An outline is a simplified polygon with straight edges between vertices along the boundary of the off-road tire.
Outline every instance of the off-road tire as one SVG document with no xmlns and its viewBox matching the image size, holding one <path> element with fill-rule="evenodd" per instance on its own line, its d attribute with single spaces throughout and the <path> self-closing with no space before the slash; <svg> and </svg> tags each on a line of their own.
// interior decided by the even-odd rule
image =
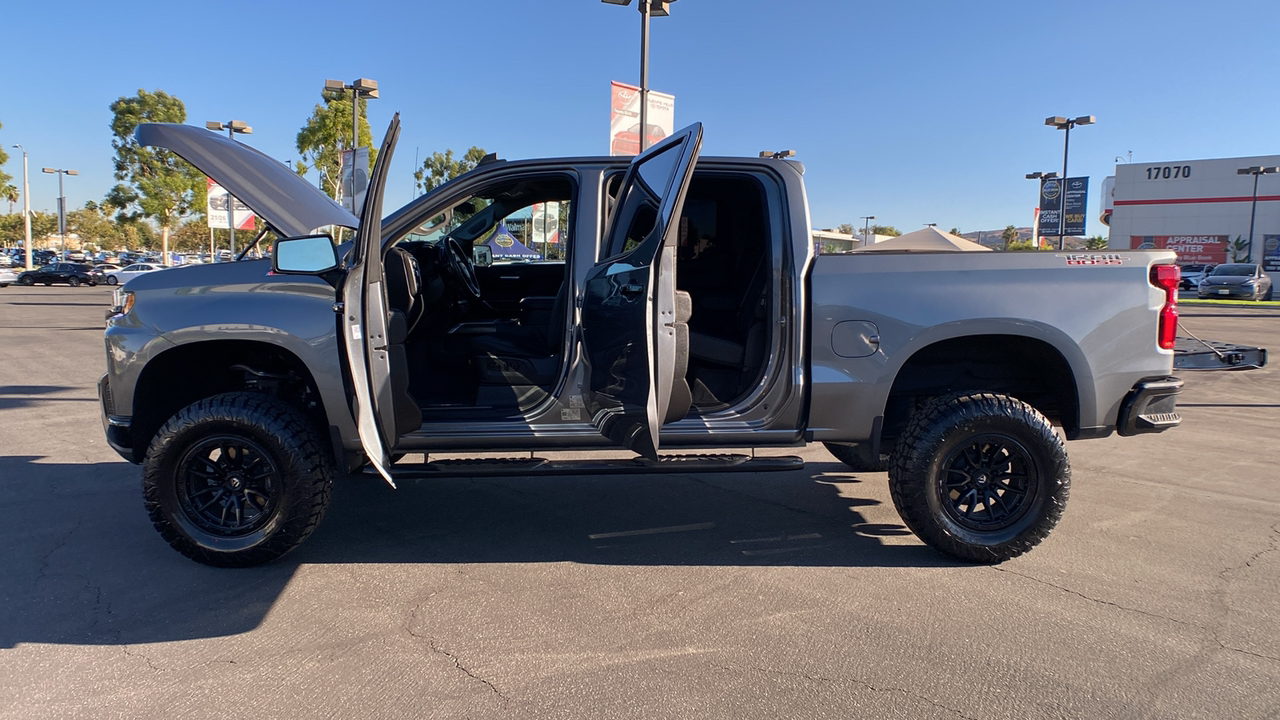
<svg viewBox="0 0 1280 720">
<path fill-rule="evenodd" d="M 891 462 L 890 455 L 880 454 L 878 462 L 870 463 L 859 453 L 856 444 L 842 444 L 823 442 L 826 449 L 838 460 L 856 472 L 884 472 L 888 470 Z"/>
<path fill-rule="evenodd" d="M 913 416 L 897 443 L 889 473 L 890 494 L 902 520 L 921 540 L 943 553 L 966 561 L 995 564 L 1020 555 L 1043 541 L 1061 518 L 1069 495 L 1070 467 L 1064 444 L 1048 420 L 1033 407 L 1015 398 L 991 393 L 955 393 L 931 400 Z M 1025 483 L 1015 478 L 1018 468 L 1024 469 Z M 1009 482 L 999 485 L 999 475 Z"/>
<path fill-rule="evenodd" d="M 150 444 L 143 466 L 143 488 L 145 507 L 157 531 L 176 550 L 197 562 L 220 567 L 247 567 L 273 561 L 300 545 L 318 525 L 330 501 L 333 474 L 328 455 L 316 429 L 299 410 L 266 395 L 239 392 L 208 397 L 184 408 L 164 424 Z M 250 511 L 257 511 L 257 525 L 245 530 L 209 528 L 218 522 L 197 507 L 214 487 L 222 488 L 221 497 L 243 501 Z M 245 455 L 252 458 L 256 453 L 269 467 L 266 493 L 253 491 L 262 498 L 260 506 L 249 506 L 249 480 L 239 481 Z M 207 461 L 206 448 L 225 441 L 247 449 L 222 457 L 240 458 L 241 469 L 224 470 L 222 483 L 205 478 L 219 461 Z"/>
</svg>

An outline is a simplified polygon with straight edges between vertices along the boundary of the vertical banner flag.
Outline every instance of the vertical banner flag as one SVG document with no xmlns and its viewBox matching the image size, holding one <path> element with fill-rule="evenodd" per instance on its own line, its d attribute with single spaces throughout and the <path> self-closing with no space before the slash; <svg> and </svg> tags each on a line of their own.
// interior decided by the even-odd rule
<svg viewBox="0 0 1280 720">
<path fill-rule="evenodd" d="M 365 147 L 355 149 L 353 163 L 353 152 L 349 150 L 342 151 L 341 184 L 342 206 L 358 217 L 361 215 L 366 194 L 369 183 L 369 149 Z"/>
<path fill-rule="evenodd" d="M 1064 235 L 1084 236 L 1086 227 L 1088 184 L 1088 177 L 1076 177 L 1065 180 L 1065 191 L 1063 195 Z"/>
<path fill-rule="evenodd" d="M 639 117 L 641 89 L 634 86 L 612 81 L 611 86 L 610 155 L 639 155 L 641 131 Z M 649 90 L 648 94 L 647 135 L 646 148 L 674 133 L 674 96 Z"/>
<path fill-rule="evenodd" d="M 559 244 L 559 221 L 560 203 L 555 201 L 536 203 L 531 206 L 531 225 L 532 231 L 530 237 L 536 251 L 538 245 L 546 246 Z"/>
<path fill-rule="evenodd" d="M 1039 222 L 1042 234 L 1048 236 L 1058 236 L 1061 209 L 1062 205 L 1062 182 L 1057 178 L 1041 179 L 1040 206 Z"/>
<path fill-rule="evenodd" d="M 229 192 L 210 178 L 206 178 L 207 182 L 207 205 L 206 210 L 208 225 L 211 229 L 230 229 L 230 202 L 234 202 L 234 212 L 237 230 L 253 230 L 255 217 L 251 209 L 238 200 L 231 197 Z"/>
</svg>

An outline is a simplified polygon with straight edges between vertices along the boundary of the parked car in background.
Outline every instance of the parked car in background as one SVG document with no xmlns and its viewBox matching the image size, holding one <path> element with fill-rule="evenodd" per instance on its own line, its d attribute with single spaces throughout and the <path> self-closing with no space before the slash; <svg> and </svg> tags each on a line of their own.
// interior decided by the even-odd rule
<svg viewBox="0 0 1280 720">
<path fill-rule="evenodd" d="M 17 276 L 11 269 L 5 268 L 0 268 L 0 288 L 6 287 L 9 285 L 17 282 Z"/>
<path fill-rule="evenodd" d="M 110 285 L 124 284 L 136 276 L 164 269 L 164 266 L 153 263 L 136 263 L 112 272 L 105 273 L 105 282 Z"/>
<path fill-rule="evenodd" d="M 14 262 L 13 258 L 10 254 L 6 252 L 7 253 L 0 253 L 0 268 L 9 268 L 13 266 Z"/>
<path fill-rule="evenodd" d="M 95 268 L 86 264 L 74 263 L 61 263 L 55 262 L 18 275 L 17 282 L 27 286 L 42 284 L 49 286 L 56 283 L 64 283 L 74 287 L 83 284 L 93 286 L 104 280 L 103 274 Z"/>
<path fill-rule="evenodd" d="M 1198 285 L 1198 297 L 1202 299 L 1214 297 L 1241 297 L 1257 301 L 1272 299 L 1273 279 L 1255 263 L 1230 263 L 1216 266 Z"/>
<path fill-rule="evenodd" d="M 1213 264 L 1189 264 L 1181 266 L 1181 274 L 1180 289 L 1187 290 L 1193 290 L 1197 288 L 1206 275 L 1217 266 Z"/>
<path fill-rule="evenodd" d="M 111 263 L 101 263 L 94 266 L 105 275 L 112 272 L 119 271 L 121 266 Z"/>
</svg>

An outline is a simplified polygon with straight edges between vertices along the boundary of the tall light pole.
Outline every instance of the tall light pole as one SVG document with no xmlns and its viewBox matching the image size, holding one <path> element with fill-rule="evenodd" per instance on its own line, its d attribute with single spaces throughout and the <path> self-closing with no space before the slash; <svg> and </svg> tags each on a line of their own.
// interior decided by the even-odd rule
<svg viewBox="0 0 1280 720">
<path fill-rule="evenodd" d="M 59 182 L 58 214 L 59 226 L 59 232 L 61 241 L 60 256 L 60 261 L 66 261 L 66 225 L 65 198 L 63 186 L 63 175 L 78 175 L 78 170 L 47 168 L 43 168 L 41 172 L 52 174 L 57 174 Z"/>
<path fill-rule="evenodd" d="M 1033 239 L 1035 248 L 1039 249 L 1041 245 L 1041 236 L 1039 224 L 1039 212 L 1038 212 L 1043 194 L 1043 181 L 1058 178 L 1057 172 L 1034 172 L 1025 175 L 1026 179 L 1038 181 L 1037 211 L 1036 218 L 1033 229 Z M 1062 214 L 1061 205 L 1059 211 L 1060 221 Z"/>
<path fill-rule="evenodd" d="M 1280 173 L 1280 167 L 1251 166 L 1246 168 L 1239 168 L 1236 172 L 1240 175 L 1253 175 L 1254 178 L 1249 232 L 1247 261 L 1252 262 L 1252 251 L 1256 213 L 1258 186 L 1258 179 L 1260 175 L 1269 174 Z"/>
<path fill-rule="evenodd" d="M 876 216 L 863 216 L 859 219 L 864 219 L 864 228 L 863 247 L 865 247 L 869 244 L 873 244 L 870 240 L 869 225 L 869 221 L 876 218 Z"/>
<path fill-rule="evenodd" d="M 29 195 L 28 164 L 27 153 L 22 145 L 16 143 L 13 147 L 21 150 L 23 158 L 23 193 L 25 256 L 25 266 L 28 271 L 33 269 L 31 228 Z"/>
<path fill-rule="evenodd" d="M 365 78 L 360 78 L 348 85 L 339 80 L 325 79 L 324 90 L 339 92 L 351 91 L 353 99 L 353 130 L 352 141 L 348 149 L 353 150 L 358 147 L 358 123 L 359 119 L 358 108 L 358 100 L 362 98 L 377 99 L 379 95 L 377 81 Z"/>
<path fill-rule="evenodd" d="M 641 16 L 640 108 L 640 129 L 639 149 L 642 153 L 647 149 L 648 125 L 647 121 L 648 107 L 648 65 L 649 43 L 649 20 L 650 16 L 659 17 L 665 17 L 669 15 L 669 5 L 676 0 L 639 0 L 638 6 Z M 601 0 L 606 4 L 625 6 L 629 5 L 632 0 Z"/>
<path fill-rule="evenodd" d="M 212 131 L 220 131 L 226 129 L 229 139 L 234 140 L 235 133 L 252 134 L 252 128 L 243 121 L 231 120 L 226 122 L 210 121 L 206 122 L 206 128 Z M 236 253 L 235 230 L 235 199 L 228 188 L 228 217 L 230 233 L 229 240 L 229 247 L 230 253 L 233 259 Z M 164 265 L 168 265 L 167 248 L 165 249 Z"/>
<path fill-rule="evenodd" d="M 1078 125 L 1082 126 L 1094 124 L 1096 120 L 1095 116 L 1081 116 L 1071 119 L 1059 116 L 1050 117 L 1045 119 L 1045 125 L 1057 128 L 1065 131 L 1064 138 L 1064 149 L 1062 179 L 1064 185 L 1062 197 L 1062 208 L 1059 212 L 1059 250 L 1064 249 L 1065 239 L 1065 184 L 1068 178 L 1067 167 L 1070 129 Z"/>
</svg>

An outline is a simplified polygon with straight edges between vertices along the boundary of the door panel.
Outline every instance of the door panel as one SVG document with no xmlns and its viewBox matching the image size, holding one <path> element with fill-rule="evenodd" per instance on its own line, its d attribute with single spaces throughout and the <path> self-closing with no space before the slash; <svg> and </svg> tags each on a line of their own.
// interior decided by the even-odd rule
<svg viewBox="0 0 1280 720">
<path fill-rule="evenodd" d="M 588 273 L 583 291 L 582 334 L 587 378 L 586 405 L 598 430 L 611 440 L 656 461 L 659 429 L 670 413 L 678 343 L 674 253 L 679 215 L 701 142 L 701 124 L 694 124 L 655 145 L 632 161 L 621 186 L 604 234 L 603 259 Z"/>
<path fill-rule="evenodd" d="M 381 241 L 382 202 L 388 168 L 400 130 L 397 113 L 389 127 L 373 169 L 351 255 L 349 270 L 342 289 L 344 334 L 353 387 L 357 425 L 364 450 L 370 462 L 386 480 L 394 486 L 387 469 L 390 451 L 399 438 L 395 417 L 395 396 L 392 385 L 394 345 L 386 304 Z"/>
<path fill-rule="evenodd" d="M 518 313 L 521 300 L 527 297 L 555 297 L 558 293 L 565 278 L 565 264 L 561 262 L 538 262 L 534 263 L 500 263 L 485 267 L 475 267 L 476 273 L 482 296 L 486 302 L 503 315 L 513 317 Z"/>
</svg>

